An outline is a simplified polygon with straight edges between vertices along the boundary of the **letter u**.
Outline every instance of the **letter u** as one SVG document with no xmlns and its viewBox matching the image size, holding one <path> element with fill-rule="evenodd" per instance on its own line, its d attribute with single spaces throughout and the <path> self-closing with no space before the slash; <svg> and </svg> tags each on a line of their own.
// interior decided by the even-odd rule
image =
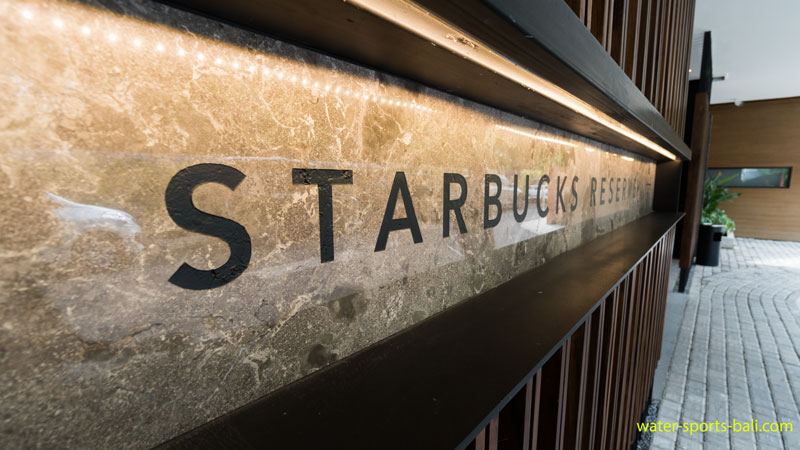
<svg viewBox="0 0 800 450">
<path fill-rule="evenodd" d="M 528 208 L 529 186 L 529 175 L 526 175 L 525 184 L 524 205 L 522 213 L 520 215 L 517 211 L 517 205 L 518 183 L 518 175 L 514 174 L 514 179 L 513 209 L 514 217 L 517 222 L 522 222 L 525 218 L 527 214 Z"/>
</svg>

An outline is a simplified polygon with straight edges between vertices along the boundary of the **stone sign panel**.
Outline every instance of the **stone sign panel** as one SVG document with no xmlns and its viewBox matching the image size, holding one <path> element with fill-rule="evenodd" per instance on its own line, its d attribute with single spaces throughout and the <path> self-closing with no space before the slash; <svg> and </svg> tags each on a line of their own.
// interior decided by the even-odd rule
<svg viewBox="0 0 800 450">
<path fill-rule="evenodd" d="M 86 2 L 9 0 L 0 4 L 0 190 L 3 200 L 0 243 L 0 427 L 10 447 L 147 447 L 206 422 L 543 263 L 559 254 L 650 212 L 655 163 L 605 145 L 410 82 L 148 1 Z"/>
</svg>

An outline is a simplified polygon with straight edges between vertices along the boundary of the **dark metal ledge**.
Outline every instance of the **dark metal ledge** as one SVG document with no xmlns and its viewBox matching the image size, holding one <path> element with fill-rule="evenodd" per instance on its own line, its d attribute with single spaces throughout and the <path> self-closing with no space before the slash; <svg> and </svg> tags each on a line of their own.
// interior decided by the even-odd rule
<svg viewBox="0 0 800 450">
<path fill-rule="evenodd" d="M 421 82 L 444 91 L 633 151 L 656 160 L 667 159 L 654 151 L 500 75 L 484 68 L 385 20 L 344 1 L 302 0 L 161 0 L 168 3 L 314 49 L 386 72 Z M 479 38 L 482 42 L 519 65 L 568 91 L 644 136 L 676 154 L 681 159 L 690 159 L 691 152 L 682 140 L 586 29 L 562 0 L 417 0 L 418 4 L 464 31 Z"/>
<path fill-rule="evenodd" d="M 532 375 L 642 258 L 651 247 L 683 216 L 678 213 L 653 213 L 555 258 L 546 264 L 482 294 L 457 305 L 375 345 L 164 444 L 168 448 L 284 449 L 295 448 L 397 449 L 454 448 L 466 446 L 485 423 L 521 388 L 523 380 Z"/>
</svg>

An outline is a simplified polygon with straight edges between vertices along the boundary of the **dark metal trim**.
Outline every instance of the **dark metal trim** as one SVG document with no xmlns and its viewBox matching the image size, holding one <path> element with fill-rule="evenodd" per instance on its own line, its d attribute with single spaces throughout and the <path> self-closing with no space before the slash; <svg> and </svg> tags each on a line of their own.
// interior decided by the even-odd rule
<svg viewBox="0 0 800 450">
<path fill-rule="evenodd" d="M 168 3 L 342 58 L 432 86 L 447 92 L 630 150 L 657 160 L 667 159 L 650 149 L 518 84 L 458 56 L 347 2 L 315 0 L 227 0 L 162 0 Z M 531 2 L 496 0 L 489 5 L 479 0 L 419 0 L 419 4 L 465 31 L 478 37 L 497 51 L 529 70 L 560 86 L 684 159 L 690 159 L 690 151 L 674 131 L 563 2 L 558 0 L 539 0 Z"/>
<path fill-rule="evenodd" d="M 653 213 L 552 259 L 546 264 L 453 307 L 364 350 L 162 445 L 166 448 L 217 448 L 238 449 L 273 448 L 326 448 L 371 449 L 465 448 L 526 382 L 630 272 L 683 215 L 676 213 Z"/>
<path fill-rule="evenodd" d="M 712 86 L 714 79 L 713 73 L 712 50 L 711 31 L 705 31 L 703 38 L 703 44 L 702 53 L 701 70 L 697 92 L 698 93 L 708 93 L 710 99 Z"/>
</svg>

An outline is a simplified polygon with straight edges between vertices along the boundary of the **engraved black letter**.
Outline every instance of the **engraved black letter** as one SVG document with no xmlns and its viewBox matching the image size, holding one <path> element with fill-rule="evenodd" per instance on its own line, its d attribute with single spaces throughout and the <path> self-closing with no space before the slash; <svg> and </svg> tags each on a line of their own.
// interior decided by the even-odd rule
<svg viewBox="0 0 800 450">
<path fill-rule="evenodd" d="M 443 183 L 443 237 L 449 237 L 450 229 L 450 210 L 454 211 L 460 234 L 467 233 L 467 229 L 460 209 L 466 201 L 467 195 L 467 186 L 465 178 L 461 175 L 456 173 L 445 173 Z M 450 183 L 457 183 L 460 187 L 460 194 L 457 200 L 450 200 Z"/>
<path fill-rule="evenodd" d="M 622 191 L 623 195 L 623 199 L 626 199 L 627 180 L 627 178 L 623 180 L 623 187 Z"/>
<path fill-rule="evenodd" d="M 374 251 L 376 252 L 385 250 L 388 238 L 390 232 L 408 228 L 411 232 L 414 244 L 419 243 L 423 241 L 416 216 L 413 204 L 407 184 L 404 172 L 396 172 L 392 186 Z M 393 216 L 397 201 L 398 194 L 402 196 L 403 202 L 407 217 L 400 219 L 394 219 Z"/>
<path fill-rule="evenodd" d="M 542 184 L 546 182 L 549 185 L 550 180 L 548 175 L 546 174 L 540 178 L 537 189 L 537 207 L 538 213 L 540 217 L 546 217 L 549 211 L 549 206 L 548 208 L 545 203 L 545 209 L 542 209 L 541 204 L 541 192 Z"/>
<path fill-rule="evenodd" d="M 614 202 L 614 178 L 610 177 L 608 181 L 609 181 L 609 198 L 608 203 L 610 204 Z"/>
<path fill-rule="evenodd" d="M 485 174 L 485 181 L 484 206 L 484 229 L 487 229 L 496 226 L 500 221 L 502 213 L 502 208 L 500 200 L 500 196 L 502 191 L 502 182 L 499 176 L 494 174 Z M 489 205 L 495 205 L 497 208 L 497 215 L 494 219 L 489 219 Z M 494 183 L 496 187 L 496 193 L 494 196 L 490 196 L 489 191 L 489 187 L 490 183 Z"/>
<path fill-rule="evenodd" d="M 245 228 L 240 224 L 229 219 L 206 213 L 197 209 L 193 204 L 192 197 L 194 189 L 203 184 L 211 182 L 219 183 L 234 191 L 246 176 L 238 170 L 229 166 L 217 164 L 198 164 L 181 170 L 169 181 L 165 194 L 166 209 L 171 219 L 181 228 L 221 239 L 230 247 L 230 256 L 222 266 L 211 270 L 199 270 L 184 262 L 170 278 L 169 282 L 185 289 L 198 290 L 210 289 L 222 286 L 240 276 L 248 266 L 251 256 L 251 239 Z"/>
<path fill-rule="evenodd" d="M 570 211 L 574 211 L 577 207 L 578 201 L 578 193 L 576 189 L 576 184 L 579 180 L 578 176 L 574 176 L 572 181 L 571 188 L 573 198 L 573 202 L 572 202 L 570 207 Z"/>
<path fill-rule="evenodd" d="M 292 168 L 292 184 L 302 184 L 307 185 L 316 184 L 318 188 L 320 251 L 321 262 L 334 261 L 334 242 L 333 223 L 332 184 L 353 184 L 353 172 L 349 170 L 310 169 L 306 168 Z"/>
<path fill-rule="evenodd" d="M 522 213 L 520 215 L 517 211 L 517 205 L 518 183 L 518 176 L 516 173 L 514 176 L 514 183 L 513 206 L 513 212 L 516 222 L 522 222 L 527 214 L 528 207 L 529 185 L 529 175 L 526 175 L 525 185 L 524 206 Z"/>
<path fill-rule="evenodd" d="M 563 198 L 563 190 L 566 184 L 566 175 L 562 183 L 559 176 L 557 176 L 557 185 L 556 208 L 556 215 L 559 211 L 559 202 L 561 205 L 561 209 L 564 213 L 566 211 L 566 207 Z"/>
<path fill-rule="evenodd" d="M 604 194 L 606 190 L 605 187 L 606 178 L 602 176 L 601 181 L 600 201 L 600 205 L 604 205 L 605 203 L 604 198 Z"/>
</svg>

